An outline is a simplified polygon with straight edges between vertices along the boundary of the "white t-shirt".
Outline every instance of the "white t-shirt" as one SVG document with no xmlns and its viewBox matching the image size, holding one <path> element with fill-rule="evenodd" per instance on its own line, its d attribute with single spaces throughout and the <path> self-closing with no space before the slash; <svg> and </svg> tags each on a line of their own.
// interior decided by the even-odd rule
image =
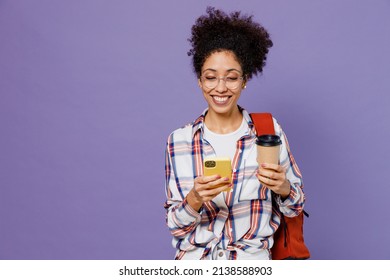
<svg viewBox="0 0 390 280">
<path fill-rule="evenodd" d="M 204 125 L 204 134 L 203 136 L 209 143 L 213 148 L 217 157 L 228 157 L 232 160 L 234 157 L 236 150 L 237 141 L 243 136 L 247 133 L 249 128 L 247 123 L 243 117 L 242 123 L 239 128 L 231 133 L 225 134 L 219 134 L 212 131 L 208 129 L 206 125 Z"/>
</svg>

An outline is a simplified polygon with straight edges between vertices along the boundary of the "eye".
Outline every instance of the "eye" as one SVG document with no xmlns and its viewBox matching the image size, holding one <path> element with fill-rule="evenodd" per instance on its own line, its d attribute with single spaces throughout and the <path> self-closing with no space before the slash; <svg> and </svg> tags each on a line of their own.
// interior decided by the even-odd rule
<svg viewBox="0 0 390 280">
<path fill-rule="evenodd" d="M 215 81 L 216 79 L 216 77 L 212 76 L 207 76 L 204 78 L 208 81 Z"/>
<path fill-rule="evenodd" d="M 227 79 L 226 77 L 227 81 L 233 82 L 238 80 L 238 77 L 227 77 Z"/>
</svg>

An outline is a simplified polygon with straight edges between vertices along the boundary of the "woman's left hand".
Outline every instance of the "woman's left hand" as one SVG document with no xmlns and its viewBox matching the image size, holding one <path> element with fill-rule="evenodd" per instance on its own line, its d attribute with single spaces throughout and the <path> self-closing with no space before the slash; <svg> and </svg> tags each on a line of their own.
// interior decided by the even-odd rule
<svg viewBox="0 0 390 280">
<path fill-rule="evenodd" d="M 268 188 L 273 191 L 277 194 L 281 195 L 282 198 L 287 198 L 290 193 L 290 183 L 286 177 L 286 170 L 280 165 L 274 164 L 262 163 L 258 170 L 257 177 L 262 184 L 264 186 Z"/>
</svg>

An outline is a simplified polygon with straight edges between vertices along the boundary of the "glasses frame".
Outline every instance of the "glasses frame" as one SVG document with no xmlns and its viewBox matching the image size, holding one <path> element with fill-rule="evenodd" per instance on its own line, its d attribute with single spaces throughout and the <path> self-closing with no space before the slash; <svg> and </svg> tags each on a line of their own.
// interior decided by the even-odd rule
<svg viewBox="0 0 390 280">
<path fill-rule="evenodd" d="M 204 80 L 207 79 L 205 76 L 200 76 L 200 80 L 203 86 L 208 89 L 210 90 L 215 89 L 219 84 L 221 79 L 222 81 L 223 79 L 226 88 L 231 89 L 229 90 L 234 90 L 239 88 L 239 84 L 238 83 L 237 87 L 232 88 L 230 87 L 226 84 L 226 80 L 228 77 L 229 76 L 216 77 L 217 81 L 218 80 L 215 86 L 213 87 L 208 87 L 205 85 L 204 84 Z M 244 80 L 244 76 L 239 76 L 238 78 L 240 81 L 241 84 Z"/>
</svg>

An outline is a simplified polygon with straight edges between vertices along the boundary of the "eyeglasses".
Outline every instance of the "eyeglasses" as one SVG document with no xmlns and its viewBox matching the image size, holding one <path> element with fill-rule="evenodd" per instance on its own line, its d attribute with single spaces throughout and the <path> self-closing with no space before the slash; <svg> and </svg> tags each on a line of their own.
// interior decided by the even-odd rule
<svg viewBox="0 0 390 280">
<path fill-rule="evenodd" d="M 226 76 L 222 77 L 208 76 L 201 76 L 200 79 L 203 85 L 210 90 L 216 88 L 218 85 L 220 80 L 223 80 L 225 83 L 225 85 L 228 89 L 233 90 L 237 89 L 241 84 L 243 80 L 243 76 Z"/>
</svg>

